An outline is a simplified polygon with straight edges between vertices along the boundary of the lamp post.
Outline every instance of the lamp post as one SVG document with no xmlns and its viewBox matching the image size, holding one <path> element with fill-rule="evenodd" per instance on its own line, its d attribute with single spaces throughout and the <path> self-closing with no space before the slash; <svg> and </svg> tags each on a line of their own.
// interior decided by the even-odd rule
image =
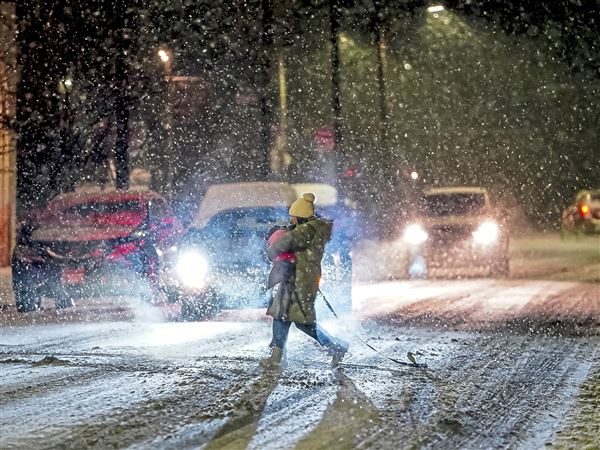
<svg viewBox="0 0 600 450">
<path fill-rule="evenodd" d="M 172 163 L 169 155 L 172 150 L 173 142 L 173 117 L 171 93 L 172 69 L 172 51 L 167 48 L 159 48 L 157 55 L 163 65 L 164 71 L 164 76 L 166 84 L 166 90 L 164 100 L 165 122 L 165 129 L 166 135 L 164 147 L 159 159 L 159 166 L 158 170 L 159 174 L 159 182 L 167 184 L 164 186 L 159 186 L 159 189 L 170 194 L 172 193 L 173 183 Z"/>
<path fill-rule="evenodd" d="M 259 70 L 258 77 L 259 90 L 260 94 L 260 138 L 261 152 L 259 170 L 261 180 L 266 180 L 271 176 L 269 155 L 271 149 L 272 105 L 269 96 L 269 88 L 272 64 L 271 57 L 271 53 L 273 49 L 273 0 L 261 0 L 261 21 Z"/>
<path fill-rule="evenodd" d="M 169 76 L 170 76 L 172 63 L 172 58 L 170 50 L 161 48 L 157 51 L 158 56 L 165 66 L 165 73 Z"/>
<path fill-rule="evenodd" d="M 60 107 L 60 156 L 59 165 L 60 163 L 61 176 L 57 177 L 58 182 L 57 184 L 59 191 L 69 191 L 73 189 L 75 180 L 75 175 L 76 161 L 79 155 L 74 154 L 73 118 L 73 114 L 71 102 L 71 92 L 74 86 L 73 80 L 67 76 L 59 80 L 57 87 L 61 100 Z"/>
<path fill-rule="evenodd" d="M 330 27 L 329 31 L 331 66 L 331 79 L 332 93 L 331 104 L 333 116 L 333 132 L 334 152 L 336 159 L 336 171 L 338 175 L 336 179 L 339 184 L 339 176 L 342 172 L 343 165 L 346 163 L 342 139 L 341 118 L 341 104 L 340 71 L 339 31 L 341 18 L 340 5 L 338 0 L 330 0 L 329 5 L 329 22 Z"/>
<path fill-rule="evenodd" d="M 116 175 L 116 188 L 125 190 L 129 188 L 129 178 L 130 162 L 129 147 L 131 130 L 130 125 L 131 94 L 128 87 L 131 75 L 128 57 L 132 42 L 132 38 L 128 30 L 129 1 L 120 0 L 115 2 L 116 28 L 116 37 L 115 42 L 116 56 L 114 64 L 115 98 L 114 110 L 116 122 L 115 157 Z"/>
</svg>

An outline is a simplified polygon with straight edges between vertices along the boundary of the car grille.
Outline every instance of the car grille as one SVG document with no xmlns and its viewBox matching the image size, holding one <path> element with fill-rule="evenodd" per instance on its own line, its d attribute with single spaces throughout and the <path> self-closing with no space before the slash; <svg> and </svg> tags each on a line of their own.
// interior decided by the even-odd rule
<svg viewBox="0 0 600 450">
<path fill-rule="evenodd" d="M 40 245 L 47 250 L 50 255 L 58 258 L 79 259 L 85 259 L 91 257 L 92 253 L 103 245 L 103 241 L 84 241 L 80 242 L 70 241 L 51 241 L 39 243 Z"/>
<path fill-rule="evenodd" d="M 462 240 L 470 238 L 473 231 L 472 226 L 464 225 L 445 225 L 441 226 L 437 226 L 430 228 L 429 235 L 432 240 L 443 241 L 455 241 Z"/>
</svg>

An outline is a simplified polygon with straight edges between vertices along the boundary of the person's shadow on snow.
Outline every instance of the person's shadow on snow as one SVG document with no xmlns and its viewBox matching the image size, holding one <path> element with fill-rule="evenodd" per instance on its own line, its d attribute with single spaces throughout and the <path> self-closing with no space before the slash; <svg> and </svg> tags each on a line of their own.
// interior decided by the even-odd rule
<svg viewBox="0 0 600 450">
<path fill-rule="evenodd" d="M 379 412 L 376 407 L 345 373 L 341 367 L 333 371 L 333 380 L 338 386 L 336 398 L 326 409 L 318 425 L 296 445 L 295 450 L 311 450 L 315 448 L 321 448 L 352 449 L 356 448 L 358 436 L 370 428 L 379 426 Z"/>
<path fill-rule="evenodd" d="M 234 412 L 214 435 L 203 450 L 230 449 L 246 449 L 255 434 L 257 427 L 268 399 L 271 393 L 277 385 L 280 374 L 280 371 L 265 371 L 261 375 L 243 394 L 235 406 Z"/>
</svg>

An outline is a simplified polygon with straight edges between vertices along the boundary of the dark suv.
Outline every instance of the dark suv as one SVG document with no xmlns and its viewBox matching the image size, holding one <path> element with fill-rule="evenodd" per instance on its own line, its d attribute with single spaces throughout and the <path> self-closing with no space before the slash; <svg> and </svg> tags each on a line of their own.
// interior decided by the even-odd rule
<svg viewBox="0 0 600 450">
<path fill-rule="evenodd" d="M 73 306 L 73 298 L 107 296 L 134 296 L 151 299 L 159 286 L 159 271 L 162 253 L 174 244 L 183 228 L 164 198 L 156 193 L 148 191 L 102 191 L 64 194 L 52 200 L 44 211 L 34 220 L 28 220 L 19 231 L 12 261 L 13 286 L 18 311 L 23 312 L 39 309 L 43 297 L 54 298 L 57 308 Z"/>
</svg>

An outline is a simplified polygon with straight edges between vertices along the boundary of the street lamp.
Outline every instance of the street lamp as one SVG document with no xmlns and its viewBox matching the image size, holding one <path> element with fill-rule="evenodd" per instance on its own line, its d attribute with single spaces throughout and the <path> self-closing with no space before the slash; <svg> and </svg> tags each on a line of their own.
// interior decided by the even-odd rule
<svg viewBox="0 0 600 450">
<path fill-rule="evenodd" d="M 158 51 L 158 55 L 161 60 L 162 61 L 166 63 L 167 62 L 170 60 L 170 57 L 167 51 L 163 49 L 161 49 Z"/>
<path fill-rule="evenodd" d="M 164 65 L 165 75 L 167 79 L 171 76 L 172 60 L 172 52 L 170 49 L 164 48 L 160 48 L 157 53 L 158 56 L 160 60 Z"/>
<path fill-rule="evenodd" d="M 432 13 L 437 13 L 445 10 L 445 7 L 442 5 L 433 5 L 427 8 L 427 12 Z"/>
<path fill-rule="evenodd" d="M 158 49 L 157 56 L 164 65 L 164 75 L 166 83 L 165 89 L 164 106 L 165 121 L 164 125 L 166 136 L 162 153 L 159 159 L 159 183 L 165 183 L 167 186 L 160 186 L 160 189 L 172 195 L 173 175 L 173 167 L 170 153 L 173 148 L 173 110 L 171 90 L 172 72 L 172 51 L 168 48 L 164 47 Z"/>
</svg>

